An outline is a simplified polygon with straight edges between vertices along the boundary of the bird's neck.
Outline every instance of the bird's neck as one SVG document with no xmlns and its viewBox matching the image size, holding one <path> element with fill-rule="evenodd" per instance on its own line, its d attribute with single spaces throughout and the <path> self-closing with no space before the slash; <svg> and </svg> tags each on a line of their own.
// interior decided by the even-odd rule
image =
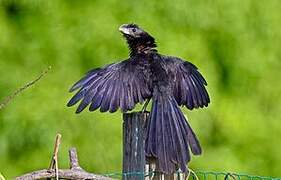
<svg viewBox="0 0 281 180">
<path fill-rule="evenodd" d="M 130 51 L 130 56 L 133 56 L 137 54 L 147 54 L 153 52 L 157 52 L 157 50 L 155 49 L 157 46 L 153 37 L 149 36 L 145 37 L 144 37 L 136 39 L 127 39 L 127 43 L 128 43 Z"/>
</svg>

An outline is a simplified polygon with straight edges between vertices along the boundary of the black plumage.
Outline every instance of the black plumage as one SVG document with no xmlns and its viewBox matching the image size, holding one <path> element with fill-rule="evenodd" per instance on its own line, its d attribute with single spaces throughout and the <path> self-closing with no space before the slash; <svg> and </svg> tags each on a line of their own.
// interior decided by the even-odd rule
<svg viewBox="0 0 281 180">
<path fill-rule="evenodd" d="M 135 24 L 126 24 L 119 27 L 127 42 L 130 50 L 130 57 L 126 60 L 89 71 L 85 76 L 71 87 L 70 92 L 79 90 L 68 103 L 68 107 L 80 102 L 76 112 L 79 113 L 89 106 L 89 110 L 93 111 L 99 108 L 101 112 L 116 112 L 119 107 L 123 113 L 133 109 L 137 103 L 141 103 L 152 98 L 152 107 L 148 127 L 145 151 L 147 156 L 156 157 L 159 162 L 159 170 L 165 173 L 171 173 L 179 168 L 186 173 L 187 169 L 186 165 L 190 160 L 190 155 L 189 151 L 196 155 L 201 154 L 201 147 L 197 138 L 187 121 L 179 106 L 185 106 L 189 109 L 207 107 L 210 100 L 208 93 L 205 87 L 207 83 L 203 76 L 201 75 L 196 66 L 191 63 L 175 57 L 161 55 L 157 52 L 154 38 Z"/>
</svg>

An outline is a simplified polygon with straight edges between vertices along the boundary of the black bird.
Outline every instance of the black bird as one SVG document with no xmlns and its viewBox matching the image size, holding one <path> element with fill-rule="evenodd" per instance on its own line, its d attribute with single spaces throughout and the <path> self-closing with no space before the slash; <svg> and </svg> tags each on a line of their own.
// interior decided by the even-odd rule
<svg viewBox="0 0 281 180">
<path fill-rule="evenodd" d="M 185 106 L 190 109 L 207 107 L 210 100 L 208 93 L 205 87 L 207 83 L 204 78 L 199 72 L 196 66 L 191 63 L 176 57 L 162 55 L 157 52 L 155 39 L 152 36 L 135 24 L 123 24 L 119 29 L 127 41 L 130 51 L 130 57 L 126 60 L 89 71 L 85 76 L 71 87 L 70 92 L 80 89 L 68 103 L 68 106 L 72 106 L 81 100 L 76 112 L 79 113 L 89 105 L 89 110 L 93 111 L 99 108 L 101 112 L 116 112 L 119 107 L 123 113 L 133 109 L 137 103 L 143 103 L 146 99 L 147 103 L 152 98 L 152 107 L 148 126 L 146 144 L 145 148 L 146 156 L 157 158 L 159 163 L 159 170 L 164 173 L 170 174 L 179 168 L 186 173 L 187 169 L 187 164 L 190 160 L 190 150 L 195 155 L 201 154 L 201 148 L 198 140 L 181 110 L 179 106 Z"/>
</svg>

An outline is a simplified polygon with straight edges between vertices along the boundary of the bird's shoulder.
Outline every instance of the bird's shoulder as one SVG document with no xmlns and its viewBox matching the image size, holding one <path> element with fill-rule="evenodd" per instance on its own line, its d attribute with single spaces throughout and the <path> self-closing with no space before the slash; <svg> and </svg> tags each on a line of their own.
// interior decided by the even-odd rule
<svg viewBox="0 0 281 180">
<path fill-rule="evenodd" d="M 178 57 L 167 55 L 161 55 L 159 54 L 161 58 L 162 63 L 164 63 L 167 68 L 178 69 L 182 69 L 187 70 L 187 71 L 192 69 L 196 70 L 198 69 L 194 64 L 189 61 L 182 59 Z"/>
</svg>

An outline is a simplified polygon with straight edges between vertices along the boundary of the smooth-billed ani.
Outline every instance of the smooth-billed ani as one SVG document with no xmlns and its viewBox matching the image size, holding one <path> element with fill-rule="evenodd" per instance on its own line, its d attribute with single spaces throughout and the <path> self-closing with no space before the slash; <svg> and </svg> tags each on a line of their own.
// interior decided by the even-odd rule
<svg viewBox="0 0 281 180">
<path fill-rule="evenodd" d="M 89 110 L 93 111 L 99 108 L 101 112 L 116 112 L 119 107 L 123 113 L 134 108 L 137 103 L 142 103 L 146 100 L 152 99 L 152 107 L 148 126 L 146 143 L 145 148 L 146 156 L 158 158 L 159 164 L 159 170 L 164 173 L 172 173 L 178 168 L 185 172 L 188 170 L 186 165 L 190 160 L 190 150 L 195 155 L 201 154 L 201 148 L 198 140 L 181 110 L 179 106 L 185 106 L 189 109 L 207 107 L 210 100 L 208 93 L 205 87 L 207 84 L 204 78 L 193 64 L 176 57 L 162 55 L 157 52 L 154 38 L 149 34 L 135 24 L 123 24 L 119 29 L 127 41 L 130 51 L 130 57 L 126 60 L 89 71 L 85 76 L 71 87 L 70 92 L 78 91 L 67 104 L 71 106 L 81 101 L 77 109 L 76 113 L 80 113 L 89 105 Z"/>
</svg>

